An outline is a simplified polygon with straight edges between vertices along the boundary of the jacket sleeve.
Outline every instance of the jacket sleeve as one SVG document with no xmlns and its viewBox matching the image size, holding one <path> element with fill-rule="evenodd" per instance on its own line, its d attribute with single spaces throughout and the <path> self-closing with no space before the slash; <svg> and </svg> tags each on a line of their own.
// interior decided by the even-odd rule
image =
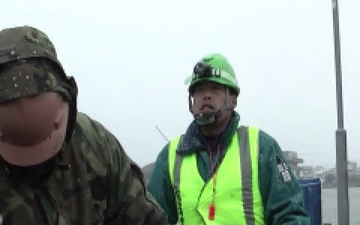
<svg viewBox="0 0 360 225">
<path fill-rule="evenodd" d="M 141 170 L 127 155 L 121 145 L 113 135 L 109 132 L 105 132 L 103 143 L 106 143 L 106 147 L 110 154 L 110 159 L 107 180 L 108 178 L 108 206 L 105 215 L 105 224 L 110 225 L 168 225 L 166 214 L 158 205 L 151 195 L 147 192 L 143 176 Z"/>
<path fill-rule="evenodd" d="M 304 208 L 304 202 L 302 190 L 297 179 L 283 157 L 281 149 L 275 140 L 264 132 L 260 131 L 259 168 L 260 189 L 264 207 L 264 216 L 265 224 L 270 225 L 276 225 L 280 224 L 285 225 L 310 225 L 310 219 Z"/>
<path fill-rule="evenodd" d="M 148 186 L 149 191 L 159 204 L 163 208 L 167 214 L 168 218 L 168 222 L 171 224 L 176 224 L 178 220 L 177 210 L 175 197 L 173 189 L 171 183 L 169 175 L 168 158 L 168 145 L 166 145 L 160 153 L 157 158 Z"/>
</svg>

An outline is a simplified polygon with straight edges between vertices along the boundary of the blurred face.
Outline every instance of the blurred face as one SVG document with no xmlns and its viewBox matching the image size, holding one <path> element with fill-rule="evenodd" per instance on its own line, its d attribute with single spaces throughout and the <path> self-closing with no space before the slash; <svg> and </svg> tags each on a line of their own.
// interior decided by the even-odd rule
<svg viewBox="0 0 360 225">
<path fill-rule="evenodd" d="M 234 109 L 236 105 L 236 96 L 228 95 L 228 99 L 226 101 L 226 86 L 212 82 L 206 81 L 201 83 L 194 87 L 192 95 L 193 99 L 193 114 L 210 113 L 214 113 L 222 109 L 226 106 L 232 109 Z M 227 110 L 222 113 L 221 119 L 219 117 L 219 123 L 223 122 L 231 117 L 232 110 Z"/>
<path fill-rule="evenodd" d="M 47 92 L 41 94 L 28 97 L 23 97 L 4 104 L 0 104 L 0 155 L 9 163 L 22 166 L 33 165 L 43 162 L 55 155 L 60 149 L 64 141 L 67 124 L 69 106 L 58 93 L 52 92 Z"/>
<path fill-rule="evenodd" d="M 202 82 L 195 87 L 192 94 L 193 100 L 193 114 L 208 113 L 216 112 L 221 109 L 224 105 L 225 101 L 225 88 L 223 85 L 211 82 Z"/>
</svg>

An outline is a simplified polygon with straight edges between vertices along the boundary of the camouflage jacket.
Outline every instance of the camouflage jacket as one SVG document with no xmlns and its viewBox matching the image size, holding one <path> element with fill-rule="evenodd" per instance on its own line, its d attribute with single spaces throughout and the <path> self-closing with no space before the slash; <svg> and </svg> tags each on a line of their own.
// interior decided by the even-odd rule
<svg viewBox="0 0 360 225">
<path fill-rule="evenodd" d="M 71 140 L 50 163 L 46 163 L 41 170 L 36 172 L 36 175 L 26 172 L 25 168 L 11 166 L 0 160 L 0 225 L 98 225 L 102 224 L 115 225 L 125 224 L 130 225 L 155 225 L 169 224 L 163 211 L 146 191 L 141 171 L 138 166 L 130 160 L 115 137 L 100 124 L 84 114 L 78 113 L 74 133 Z"/>
</svg>

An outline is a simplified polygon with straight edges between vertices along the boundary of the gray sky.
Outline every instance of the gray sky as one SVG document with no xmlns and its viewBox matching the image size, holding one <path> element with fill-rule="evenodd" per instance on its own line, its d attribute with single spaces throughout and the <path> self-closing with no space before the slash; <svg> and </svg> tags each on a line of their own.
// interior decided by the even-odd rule
<svg viewBox="0 0 360 225">
<path fill-rule="evenodd" d="M 236 71 L 241 90 L 237 110 L 240 114 L 242 123 L 259 127 L 277 139 L 283 150 L 294 150 L 303 158 L 305 165 L 315 165 L 334 166 L 336 159 L 335 141 L 336 117 L 335 72 L 334 67 L 332 9 L 331 0 L 305 0 L 239 1 L 191 0 L 171 1 L 167 0 L 97 1 L 52 1 L 2 0 L 0 10 L 0 28 L 23 25 L 35 26 L 48 34 L 57 49 L 59 58 L 68 74 L 75 76 L 79 87 L 79 109 L 105 125 L 120 141 L 132 159 L 142 166 L 155 160 L 166 141 L 156 129 L 156 124 L 169 139 L 183 132 L 192 119 L 187 107 L 187 88 L 183 81 L 191 73 L 193 65 L 206 53 L 219 52 L 228 57 Z M 345 125 L 347 131 L 348 159 L 360 163 L 359 124 L 360 100 L 360 1 L 354 0 L 343 1 L 339 0 Z"/>
</svg>

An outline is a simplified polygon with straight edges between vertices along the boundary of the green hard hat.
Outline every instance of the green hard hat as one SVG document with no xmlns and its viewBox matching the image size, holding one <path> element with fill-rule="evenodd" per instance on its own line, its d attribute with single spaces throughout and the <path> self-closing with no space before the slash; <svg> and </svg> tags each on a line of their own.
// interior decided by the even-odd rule
<svg viewBox="0 0 360 225">
<path fill-rule="evenodd" d="M 203 57 L 195 66 L 192 75 L 185 80 L 185 85 L 189 85 L 188 89 L 190 93 L 194 85 L 202 81 L 210 81 L 221 84 L 230 88 L 234 90 L 238 96 L 240 90 L 233 67 L 232 67 L 227 58 L 222 55 L 218 53 L 214 54 L 209 54 Z"/>
</svg>

